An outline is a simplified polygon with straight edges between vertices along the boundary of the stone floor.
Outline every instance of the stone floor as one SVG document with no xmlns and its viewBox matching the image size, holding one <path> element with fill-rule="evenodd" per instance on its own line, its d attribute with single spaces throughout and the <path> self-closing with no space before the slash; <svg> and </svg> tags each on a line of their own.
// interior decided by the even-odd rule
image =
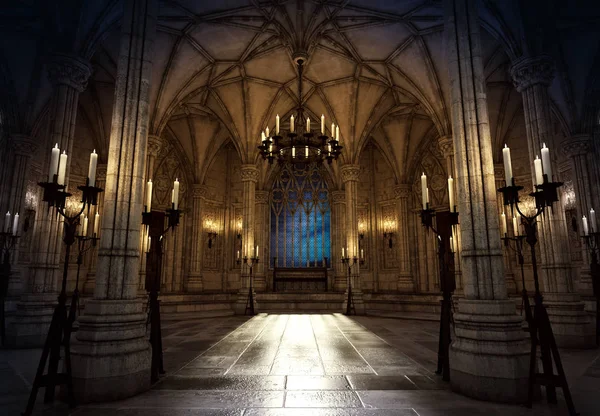
<svg viewBox="0 0 600 416">
<path fill-rule="evenodd" d="M 348 317 L 338 314 L 308 315 L 260 315 L 252 318 L 232 317 L 174 321 L 168 321 L 163 324 L 166 375 L 150 391 L 124 401 L 81 406 L 70 413 L 64 404 L 42 405 L 40 394 L 35 414 L 92 416 L 101 415 L 123 416 L 264 415 L 391 415 L 414 416 L 457 415 L 562 415 L 567 413 L 562 402 L 552 408 L 540 400 L 533 409 L 475 401 L 454 393 L 433 372 L 436 363 L 437 329 L 436 323 L 369 317 Z M 0 350 L 0 416 L 18 415 L 24 408 L 39 356 L 40 350 Z M 598 350 L 586 351 L 564 351 L 563 356 L 577 409 L 582 416 L 600 414 L 600 362 Z"/>
</svg>

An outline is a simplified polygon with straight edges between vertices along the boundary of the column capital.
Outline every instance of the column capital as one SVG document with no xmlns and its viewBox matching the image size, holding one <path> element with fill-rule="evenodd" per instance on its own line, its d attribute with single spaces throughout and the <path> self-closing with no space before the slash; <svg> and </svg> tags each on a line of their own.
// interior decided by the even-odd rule
<svg viewBox="0 0 600 416">
<path fill-rule="evenodd" d="M 92 67 L 88 61 L 75 55 L 63 54 L 58 53 L 51 56 L 47 65 L 50 81 L 55 85 L 66 85 L 71 87 L 80 92 L 84 91 L 87 86 L 87 83 L 92 72 Z"/>
<path fill-rule="evenodd" d="M 407 184 L 401 184 L 394 187 L 394 193 L 396 198 L 399 199 L 405 199 L 409 197 L 411 193 L 412 187 L 411 185 Z"/>
<path fill-rule="evenodd" d="M 514 85 L 518 92 L 520 92 L 534 85 L 539 84 L 546 86 L 549 86 L 553 79 L 555 74 L 555 65 L 553 59 L 545 55 L 535 57 L 527 57 L 521 58 L 515 61 L 510 68 L 510 74 Z"/>
<path fill-rule="evenodd" d="M 242 182 L 258 182 L 259 174 L 259 170 L 256 165 L 252 164 L 243 164 L 241 167 L 241 176 Z"/>
<path fill-rule="evenodd" d="M 107 172 L 107 164 L 103 163 L 104 164 L 99 164 L 97 165 L 96 176 L 97 180 L 103 181 L 106 180 Z"/>
<path fill-rule="evenodd" d="M 570 139 L 569 139 L 561 143 L 561 148 L 563 153 L 568 157 L 572 157 L 585 155 L 591 150 L 590 141 L 590 136 L 586 134 L 573 135 Z"/>
<path fill-rule="evenodd" d="M 505 174 L 504 165 L 501 163 L 495 163 L 494 166 L 494 175 L 497 179 L 502 178 L 500 179 L 504 179 Z"/>
<path fill-rule="evenodd" d="M 150 156 L 157 157 L 164 143 L 162 138 L 160 138 L 160 136 L 148 134 L 147 149 L 147 151 L 149 155 Z"/>
<path fill-rule="evenodd" d="M 256 191 L 255 192 L 255 202 L 258 203 L 264 204 L 268 204 L 269 200 L 269 196 L 270 192 L 268 191 L 262 190 L 258 190 Z"/>
<path fill-rule="evenodd" d="M 440 136 L 438 139 L 438 145 L 439 149 L 445 158 L 446 158 L 450 157 L 454 155 L 454 146 L 453 139 L 452 135 L 443 135 L 445 136 Z"/>
<path fill-rule="evenodd" d="M 335 190 L 337 191 L 332 191 L 330 192 L 331 198 L 334 204 L 338 204 L 345 203 L 345 191 L 341 190 Z"/>
<path fill-rule="evenodd" d="M 346 164 L 341 167 L 340 171 L 343 183 L 353 181 L 357 182 L 359 180 L 360 170 L 360 165 L 356 164 Z"/>
<path fill-rule="evenodd" d="M 34 153 L 38 146 L 38 143 L 34 140 L 30 136 L 22 134 L 11 134 L 10 139 L 10 144 L 16 155 L 23 156 L 31 157 Z"/>
</svg>

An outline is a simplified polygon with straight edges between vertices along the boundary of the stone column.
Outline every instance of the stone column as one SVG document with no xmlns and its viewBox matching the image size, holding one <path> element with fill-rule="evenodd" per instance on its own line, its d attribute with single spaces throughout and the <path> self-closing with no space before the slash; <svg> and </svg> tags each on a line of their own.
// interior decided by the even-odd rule
<svg viewBox="0 0 600 416">
<path fill-rule="evenodd" d="M 260 190 L 255 193 L 256 208 L 255 225 L 256 232 L 254 245 L 259 245 L 261 261 L 255 269 L 255 287 L 260 291 L 265 291 L 267 288 L 267 272 L 270 260 L 270 251 L 268 246 L 269 240 L 268 216 L 269 210 L 269 191 Z"/>
<path fill-rule="evenodd" d="M 334 273 L 333 279 L 331 285 L 334 291 L 344 291 L 347 285 L 346 280 L 346 270 L 340 260 L 341 256 L 341 250 L 346 244 L 346 237 L 345 230 L 346 226 L 345 219 L 345 192 L 341 190 L 330 191 L 332 206 L 332 225 L 331 223 L 332 238 L 331 257 L 329 261 Z"/>
<path fill-rule="evenodd" d="M 346 164 L 341 167 L 340 171 L 345 190 L 346 208 L 345 216 L 346 220 L 346 247 L 347 251 L 346 256 L 349 257 L 359 256 L 358 249 L 358 231 L 357 200 L 358 196 L 357 187 L 360 175 L 360 166 L 356 164 Z M 354 305 L 356 310 L 356 314 L 360 315 L 365 313 L 365 307 L 362 295 L 362 289 L 360 277 L 359 265 L 358 263 L 352 267 L 352 289 Z M 345 303 L 343 308 L 346 309 Z"/>
<path fill-rule="evenodd" d="M 149 90 L 158 4 L 157 0 L 136 1 L 128 0 L 124 2 L 120 50 L 109 149 L 104 206 L 94 298 L 86 303 L 85 314 L 79 318 L 80 325 L 76 343 L 72 346 L 73 382 L 78 403 L 115 400 L 133 395 L 150 388 L 151 349 L 146 336 L 146 317 L 143 299 L 137 298 L 140 258 L 140 235 L 143 205 L 143 195 L 146 163 Z"/>
<path fill-rule="evenodd" d="M 88 252 L 89 264 L 88 272 L 85 280 L 82 285 L 82 293 L 86 295 L 93 295 L 95 287 L 98 255 L 98 246 L 94 247 Z M 100 214 L 100 221 L 101 223 L 104 211 L 103 194 L 100 194 L 98 198 L 98 205 L 90 211 L 89 226 L 90 230 L 93 230 L 96 212 Z M 106 184 L 107 164 L 98 164 L 96 174 L 96 186 L 105 190 Z"/>
<path fill-rule="evenodd" d="M 589 218 L 589 210 L 594 207 L 592 192 L 592 167 L 588 160 L 588 156 L 591 152 L 592 148 L 589 135 L 577 135 L 561 144 L 563 152 L 569 159 L 572 167 L 573 177 L 572 177 L 575 193 L 575 199 L 579 219 L 584 215 Z M 579 291 L 583 296 L 593 297 L 593 289 L 590 268 L 590 261 L 588 251 L 584 243 L 582 245 L 582 257 L 584 261 L 580 272 Z M 591 301 L 589 305 L 591 309 L 595 310 L 595 302 Z"/>
<path fill-rule="evenodd" d="M 395 187 L 394 190 L 397 203 L 397 213 L 398 217 L 397 232 L 397 246 L 399 262 L 398 261 L 399 271 L 397 289 L 400 292 L 415 293 L 415 283 L 411 272 L 410 251 L 409 218 L 408 199 L 411 194 L 411 186 L 408 184 L 403 184 Z M 372 258 L 376 259 L 377 255 Z"/>
<path fill-rule="evenodd" d="M 21 347 L 34 347 L 43 345 L 48 330 L 57 296 L 57 291 L 61 273 L 58 267 L 61 261 L 62 239 L 62 218 L 52 209 L 48 209 L 42 201 L 42 193 L 41 188 L 38 193 L 40 204 L 38 208 L 34 227 L 28 283 L 18 305 L 14 323 L 8 330 L 8 341 L 13 345 Z M 70 165 L 73 158 L 72 150 L 79 95 L 86 87 L 92 69 L 88 62 L 78 57 L 64 54 L 56 54 L 50 57 L 47 67 L 50 80 L 54 85 L 49 110 L 49 136 L 47 157 L 43 174 L 47 175 L 47 168 L 49 164 L 50 148 L 56 144 L 69 155 L 66 176 L 67 186 L 70 172 Z"/>
<path fill-rule="evenodd" d="M 438 146 L 446 161 L 446 169 L 449 176 L 456 177 L 456 172 L 454 156 L 454 144 L 452 135 L 446 135 L 438 137 Z M 459 218 L 459 225 L 455 226 L 454 233 L 454 244 L 455 248 L 454 263 L 454 270 L 457 293 L 462 291 L 461 251 L 460 229 L 460 216 Z"/>
<path fill-rule="evenodd" d="M 259 171 L 255 164 L 243 164 L 241 167 L 241 178 L 243 186 L 242 217 L 242 222 L 243 226 L 242 233 L 242 252 L 241 257 L 247 256 L 248 258 L 253 257 L 255 248 L 254 238 L 255 226 L 255 215 L 256 207 L 255 203 L 256 187 L 259 175 Z M 236 314 L 244 314 L 248 295 L 249 281 L 249 269 L 246 265 L 242 264 L 242 268 L 240 290 L 237 300 L 234 306 L 234 310 Z M 256 297 L 254 297 L 255 303 L 255 312 L 256 310 Z M 266 261 L 262 257 L 259 261 Z M 257 269 L 253 268 L 253 272 Z"/>
<path fill-rule="evenodd" d="M 206 190 L 204 186 L 200 184 L 194 184 L 192 190 L 192 213 L 191 217 L 192 223 L 192 237 L 191 241 L 192 247 L 190 259 L 189 276 L 187 287 L 187 292 L 202 292 L 203 288 L 202 273 L 202 267 L 203 249 L 206 239 L 203 235 L 202 206 L 202 198 L 205 196 Z"/>
<path fill-rule="evenodd" d="M 450 351 L 451 383 L 453 390 L 475 398 L 492 401 L 523 402 L 527 396 L 529 353 L 529 340 L 521 328 L 522 318 L 516 314 L 515 304 L 507 298 L 497 211 L 491 138 L 490 134 L 478 18 L 474 2 L 470 0 L 445 0 L 445 31 L 452 100 L 452 121 L 456 168 L 457 200 L 461 221 L 462 268 L 465 297 L 460 299 L 454 318 L 455 333 Z"/>
<path fill-rule="evenodd" d="M 546 210 L 538 221 L 538 229 L 541 258 L 541 278 L 545 301 L 557 343 L 561 347 L 570 347 L 583 348 L 595 345 L 595 332 L 584 309 L 584 305 L 574 286 L 573 279 L 573 269 L 570 262 L 567 228 L 561 197 L 551 209 Z M 552 58 L 545 56 L 532 58 L 526 57 L 520 59 L 513 64 L 510 70 L 516 89 L 522 93 L 532 179 L 534 180 L 533 162 L 545 142 L 550 148 L 553 142 L 552 121 L 548 88 L 554 76 L 555 70 Z M 556 157 L 558 149 L 554 148 L 552 154 Z M 560 180 L 555 174 L 553 180 Z M 558 168 L 552 171 L 558 173 Z"/>
</svg>

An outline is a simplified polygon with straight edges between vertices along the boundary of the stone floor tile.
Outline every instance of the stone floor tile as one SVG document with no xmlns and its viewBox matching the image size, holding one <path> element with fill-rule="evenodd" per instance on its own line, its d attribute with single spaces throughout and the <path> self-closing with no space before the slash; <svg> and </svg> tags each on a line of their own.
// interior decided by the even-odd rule
<svg viewBox="0 0 600 416">
<path fill-rule="evenodd" d="M 315 407 L 319 408 L 328 407 L 337 407 L 344 408 L 363 407 L 361 402 L 356 394 L 351 391 L 287 391 L 285 399 L 285 407 L 297 407 L 308 408 Z"/>
<path fill-rule="evenodd" d="M 348 375 L 348 379 L 351 385 L 353 390 L 416 390 L 417 386 L 405 376 L 389 376 L 367 375 Z"/>
<path fill-rule="evenodd" d="M 382 409 L 341 408 L 331 408 L 327 409 L 319 408 L 286 408 L 282 409 L 248 409 L 244 412 L 243 416 L 323 416 L 419 416 L 411 409 L 400 409 L 396 410 Z"/>
<path fill-rule="evenodd" d="M 289 390 L 350 390 L 351 388 L 347 378 L 343 376 L 295 376 L 291 375 L 287 377 L 286 389 Z"/>
<path fill-rule="evenodd" d="M 248 391 L 253 390 L 283 390 L 286 384 L 284 376 L 230 376 L 196 377 L 180 377 L 174 376 L 165 378 L 154 386 L 154 389 L 161 390 L 244 390 Z"/>
</svg>

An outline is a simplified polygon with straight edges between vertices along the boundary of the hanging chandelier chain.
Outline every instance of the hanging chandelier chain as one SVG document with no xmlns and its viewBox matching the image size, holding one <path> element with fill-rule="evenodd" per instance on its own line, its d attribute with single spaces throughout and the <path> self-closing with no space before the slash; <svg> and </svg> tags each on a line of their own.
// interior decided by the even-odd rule
<svg viewBox="0 0 600 416">
<path fill-rule="evenodd" d="M 303 121 L 303 115 L 302 94 L 302 88 L 303 66 L 303 60 L 299 58 L 298 63 L 298 74 L 299 72 L 298 81 L 298 85 L 299 107 L 299 121 Z"/>
</svg>

